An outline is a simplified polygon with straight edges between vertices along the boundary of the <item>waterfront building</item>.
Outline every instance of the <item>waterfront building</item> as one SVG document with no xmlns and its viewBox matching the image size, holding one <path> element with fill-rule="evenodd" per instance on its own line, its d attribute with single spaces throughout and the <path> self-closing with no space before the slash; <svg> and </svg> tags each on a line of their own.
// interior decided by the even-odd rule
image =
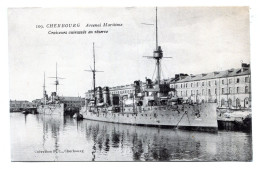
<svg viewBox="0 0 260 169">
<path fill-rule="evenodd" d="M 135 84 L 129 84 L 127 85 L 123 85 L 114 87 L 110 87 L 109 89 L 111 94 L 118 94 L 122 96 L 126 95 L 133 94 L 135 90 L 134 85 Z"/>
<path fill-rule="evenodd" d="M 235 69 L 231 69 L 223 71 L 217 71 L 213 72 L 187 76 L 184 78 L 176 81 L 172 81 L 170 85 L 171 88 L 174 88 L 176 95 L 183 98 L 185 101 L 202 103 L 200 102 L 214 102 L 218 103 L 218 107 L 223 108 L 231 108 L 235 109 L 246 108 L 251 108 L 251 73 L 249 64 L 242 63 L 241 68 Z"/>
<path fill-rule="evenodd" d="M 26 100 L 10 100 L 10 112 L 22 111 L 23 110 L 27 108 L 35 107 L 35 104 Z"/>
<path fill-rule="evenodd" d="M 69 97 L 61 96 L 60 99 L 61 102 L 64 103 L 64 106 L 66 110 L 68 110 L 79 111 L 79 110 L 83 105 L 84 107 L 85 102 L 84 98 L 78 97 Z"/>
</svg>

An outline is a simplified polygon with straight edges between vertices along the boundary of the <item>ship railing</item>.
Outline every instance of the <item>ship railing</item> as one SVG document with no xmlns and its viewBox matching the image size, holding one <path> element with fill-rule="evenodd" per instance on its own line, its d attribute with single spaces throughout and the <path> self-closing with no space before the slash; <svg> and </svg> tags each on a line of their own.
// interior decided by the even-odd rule
<svg viewBox="0 0 260 169">
<path fill-rule="evenodd" d="M 166 106 L 152 107 L 153 110 L 160 110 L 158 111 L 162 110 L 166 111 L 164 110 L 170 110 L 175 111 L 180 110 L 184 111 L 184 106 L 182 105 L 168 105 Z"/>
</svg>

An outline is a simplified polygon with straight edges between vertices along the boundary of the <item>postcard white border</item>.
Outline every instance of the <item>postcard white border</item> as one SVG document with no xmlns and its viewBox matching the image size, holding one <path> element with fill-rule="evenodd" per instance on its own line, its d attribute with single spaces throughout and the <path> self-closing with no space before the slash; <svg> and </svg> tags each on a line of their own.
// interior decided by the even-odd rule
<svg viewBox="0 0 260 169">
<path fill-rule="evenodd" d="M 67 168 L 89 168 L 93 167 L 104 168 L 116 167 L 123 168 L 160 168 L 164 167 L 167 168 L 190 167 L 193 169 L 210 168 L 214 167 L 223 168 L 237 168 L 235 169 L 254 168 L 259 167 L 259 149 L 260 137 L 257 131 L 259 126 L 259 107 L 257 107 L 259 99 L 258 97 L 259 89 L 259 80 L 257 72 L 259 72 L 259 39 L 259 35 L 258 31 L 260 30 L 259 23 L 259 11 L 260 11 L 257 0 L 216 0 L 212 1 L 202 0 L 188 0 L 176 1 L 162 0 L 158 1 L 124 0 L 96 0 L 92 1 L 88 0 L 37 0 L 5 0 L 0 2 L 1 3 L 0 8 L 1 13 L 0 17 L 1 25 L 0 34 L 1 62 L 0 60 L 1 84 L 1 117 L 2 119 L 0 124 L 1 134 L 1 148 L 0 150 L 1 168 L 20 168 L 35 169 L 37 166 L 37 169 L 55 167 L 66 169 Z M 10 126 L 9 115 L 9 95 L 8 50 L 7 8 L 12 7 L 93 7 L 93 6 L 97 7 L 102 6 L 108 7 L 113 6 L 119 6 L 123 7 L 128 6 L 250 6 L 250 19 L 251 49 L 252 81 L 252 89 L 254 92 L 253 99 L 253 162 L 241 162 L 237 163 L 229 162 L 220 162 L 198 163 L 189 162 L 187 163 L 182 162 L 180 163 L 173 162 L 171 163 L 167 162 L 153 163 L 127 163 L 111 162 L 107 163 L 75 162 L 69 163 L 71 162 L 62 163 L 36 162 L 32 163 L 28 162 L 11 162 L 10 149 L 10 137 L 9 130 Z"/>
</svg>

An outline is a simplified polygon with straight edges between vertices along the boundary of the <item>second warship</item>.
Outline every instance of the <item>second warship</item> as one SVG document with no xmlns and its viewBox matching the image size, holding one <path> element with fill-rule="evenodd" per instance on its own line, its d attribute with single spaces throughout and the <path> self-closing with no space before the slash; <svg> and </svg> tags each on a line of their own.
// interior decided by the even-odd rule
<svg viewBox="0 0 260 169">
<path fill-rule="evenodd" d="M 59 80 L 57 79 L 64 79 L 62 78 L 57 76 L 57 62 L 56 64 L 56 76 L 54 77 L 49 77 L 51 78 L 55 78 L 55 84 L 54 84 L 56 87 L 56 91 L 51 93 L 51 94 L 50 98 L 49 98 L 45 89 L 45 72 L 44 75 L 43 94 L 43 100 L 41 104 L 37 107 L 37 111 L 39 114 L 50 115 L 57 115 L 63 117 L 65 115 L 64 110 L 64 103 L 61 102 L 60 98 L 57 94 L 57 87 L 59 84 Z"/>
</svg>

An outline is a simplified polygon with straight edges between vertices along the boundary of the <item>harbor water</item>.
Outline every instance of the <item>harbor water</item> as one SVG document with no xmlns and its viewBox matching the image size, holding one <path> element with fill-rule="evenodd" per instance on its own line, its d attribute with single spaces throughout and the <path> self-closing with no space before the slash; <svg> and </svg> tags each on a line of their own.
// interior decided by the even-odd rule
<svg viewBox="0 0 260 169">
<path fill-rule="evenodd" d="M 13 161 L 252 161 L 252 137 L 251 133 L 232 131 L 219 131 L 216 133 L 189 131 L 174 129 L 168 129 L 152 127 L 126 125 L 86 120 L 78 121 L 70 117 L 50 116 L 15 113 L 10 113 L 11 123 L 11 157 Z"/>
</svg>

